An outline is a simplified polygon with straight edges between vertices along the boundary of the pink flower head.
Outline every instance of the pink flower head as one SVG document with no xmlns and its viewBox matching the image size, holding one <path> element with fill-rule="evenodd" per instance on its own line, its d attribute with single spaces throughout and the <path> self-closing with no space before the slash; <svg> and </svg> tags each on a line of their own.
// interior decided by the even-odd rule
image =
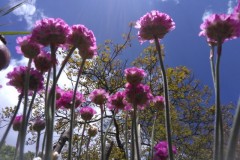
<svg viewBox="0 0 240 160">
<path fill-rule="evenodd" d="M 35 26 L 32 32 L 32 40 L 43 45 L 44 46 L 53 45 L 58 46 L 66 43 L 67 37 L 69 35 L 70 29 L 68 25 L 68 24 L 65 23 L 65 21 L 59 18 L 53 19 L 55 18 L 45 18 L 35 23 Z"/>
<path fill-rule="evenodd" d="M 41 51 L 41 53 L 37 56 L 34 58 L 34 63 L 37 70 L 38 70 L 42 73 L 49 71 L 49 69 L 53 66 L 54 62 L 56 65 L 56 60 L 52 60 L 50 53 L 48 53 L 45 51 Z"/>
<path fill-rule="evenodd" d="M 168 157 L 168 143 L 165 141 L 160 141 L 159 143 L 154 146 L 154 156 L 153 160 L 166 160 Z M 177 152 L 177 150 L 175 146 L 172 146 L 173 152 L 175 155 Z"/>
<path fill-rule="evenodd" d="M 162 96 L 155 96 L 152 101 L 153 102 L 155 107 L 160 109 L 161 110 L 165 109 L 164 108 L 164 97 Z"/>
<path fill-rule="evenodd" d="M 238 21 L 230 15 L 222 14 L 213 14 L 208 17 L 205 20 L 200 26 L 201 31 L 202 30 L 199 34 L 199 36 L 204 36 L 206 37 L 208 42 L 213 42 L 218 43 L 216 42 L 222 43 L 227 40 L 234 39 L 238 37 L 240 33 Z"/>
<path fill-rule="evenodd" d="M 127 83 L 125 87 L 125 91 L 127 100 L 128 102 L 134 105 L 137 105 L 140 109 L 144 109 L 145 106 L 149 104 L 149 103 L 152 99 L 153 97 L 150 90 L 149 86 L 141 84 L 136 85 L 132 85 L 129 83 Z"/>
<path fill-rule="evenodd" d="M 137 84 L 141 83 L 142 79 L 146 76 L 146 74 L 143 69 L 142 69 L 135 67 L 131 67 L 133 68 L 129 68 L 124 70 L 127 81 L 128 82 L 133 85 L 139 85 Z"/>
<path fill-rule="evenodd" d="M 16 131 L 20 131 L 23 118 L 23 117 L 21 114 L 20 116 L 16 116 L 14 120 L 13 121 L 13 130 Z"/>
<path fill-rule="evenodd" d="M 92 108 L 87 106 L 82 108 L 81 108 L 79 112 L 80 112 L 81 118 L 86 121 L 87 121 L 91 120 L 94 115 L 95 113 L 96 115 L 96 111 Z"/>
<path fill-rule="evenodd" d="M 131 105 L 125 100 L 125 96 L 126 98 L 125 92 L 116 92 L 116 93 L 110 96 L 108 100 L 108 104 L 107 105 L 110 110 L 118 109 L 123 110 L 127 110 L 129 105 Z"/>
<path fill-rule="evenodd" d="M 10 80 L 7 84 L 12 86 L 16 88 L 20 93 L 22 93 L 24 88 L 25 77 L 27 69 L 27 67 L 21 66 L 17 67 L 15 67 L 13 71 L 8 73 L 7 76 Z M 42 74 L 38 71 L 31 68 L 30 70 L 29 86 L 29 90 L 31 91 L 35 91 L 35 90 L 39 91 L 43 89 L 43 79 L 44 81 Z"/>
<path fill-rule="evenodd" d="M 103 105 L 106 101 L 108 99 L 109 95 L 104 89 L 96 89 L 90 93 L 89 97 L 92 102 L 98 105 Z"/>
<path fill-rule="evenodd" d="M 44 130 L 44 129 L 46 125 L 45 120 L 44 120 L 39 117 L 37 117 L 34 121 L 32 127 L 33 130 L 39 132 L 43 130 Z"/>
<path fill-rule="evenodd" d="M 33 58 L 37 56 L 40 52 L 41 46 L 37 43 L 31 40 L 31 36 L 29 34 L 28 36 L 18 37 L 16 40 L 16 41 L 19 46 L 16 47 L 16 49 L 17 53 L 22 54 L 26 57 L 29 58 Z"/>
<path fill-rule="evenodd" d="M 97 51 L 96 39 L 92 31 L 87 28 L 83 25 L 73 25 L 71 28 L 71 33 L 68 38 L 68 43 L 79 49 L 79 53 L 83 59 L 90 59 L 94 57 L 97 54 L 96 49 Z"/>
<path fill-rule="evenodd" d="M 62 91 L 61 97 L 57 100 L 56 104 L 57 108 L 63 108 L 70 109 L 72 105 L 73 93 L 75 93 L 71 90 L 67 91 Z M 85 102 L 84 96 L 80 93 L 78 92 L 76 93 L 76 97 L 75 106 L 76 108 L 79 107 L 82 102 Z"/>
<path fill-rule="evenodd" d="M 175 29 L 175 24 L 169 15 L 160 12 L 156 10 L 154 10 L 146 14 L 142 17 L 136 23 L 135 28 L 139 29 L 138 33 L 139 41 L 142 43 L 146 41 L 147 40 L 154 40 L 155 37 L 159 39 L 162 39 L 165 35 L 165 34 L 174 29 Z"/>
<path fill-rule="evenodd" d="M 238 4 L 234 9 L 232 14 L 231 15 L 239 21 L 240 19 L 240 3 L 238 3 Z"/>
</svg>

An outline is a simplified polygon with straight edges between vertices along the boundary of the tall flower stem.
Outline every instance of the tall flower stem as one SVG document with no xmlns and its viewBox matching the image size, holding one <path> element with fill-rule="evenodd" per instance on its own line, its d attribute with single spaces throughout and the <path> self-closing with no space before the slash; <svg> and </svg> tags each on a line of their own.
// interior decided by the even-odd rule
<svg viewBox="0 0 240 160">
<path fill-rule="evenodd" d="M 151 135 L 151 146 L 150 155 L 149 153 L 150 157 L 149 155 L 150 159 L 153 159 L 153 154 L 154 140 L 155 127 L 157 116 L 157 112 L 155 112 L 153 119 L 153 123 Z"/>
<path fill-rule="evenodd" d="M 86 151 L 86 158 L 84 159 L 89 160 L 90 160 L 88 152 L 89 148 L 90 140 L 91 140 L 91 136 L 90 135 L 87 142 Z"/>
<path fill-rule="evenodd" d="M 81 156 L 80 158 L 81 154 L 82 149 L 81 151 L 83 140 L 84 134 L 86 126 L 86 120 L 83 126 L 83 129 L 81 137 L 79 149 L 78 158 L 76 159 L 80 160 Z"/>
<path fill-rule="evenodd" d="M 38 155 L 39 148 L 40 136 L 40 134 L 41 136 L 40 131 L 37 132 L 37 137 L 36 148 L 35 157 L 39 156 Z"/>
<path fill-rule="evenodd" d="M 113 111 L 114 112 L 112 118 L 108 127 L 105 132 L 103 139 L 103 144 L 104 142 L 103 146 L 104 150 L 106 145 L 106 140 L 107 134 L 110 128 L 115 117 L 116 113 L 117 112 Z M 105 154 L 104 155 L 103 159 L 104 157 L 104 160 L 105 160 Z"/>
<path fill-rule="evenodd" d="M 33 107 L 34 101 L 37 93 L 37 89 L 36 89 L 33 94 L 29 107 L 26 117 L 27 117 L 27 122 L 28 122 L 30 117 L 31 111 Z"/>
<path fill-rule="evenodd" d="M 140 156 L 139 140 L 138 129 L 138 114 L 137 105 L 136 104 L 132 105 L 134 106 L 133 121 L 135 121 L 134 124 L 134 131 L 135 141 L 136 149 L 137 159 L 140 160 L 141 159 Z"/>
<path fill-rule="evenodd" d="M 215 49 L 214 48 L 216 47 L 211 45 L 210 48 L 210 64 L 212 76 L 214 85 L 215 85 L 215 72 L 214 59 L 214 51 Z"/>
<path fill-rule="evenodd" d="M 29 82 L 30 74 L 30 70 L 32 61 L 31 57 L 28 62 L 27 70 L 25 74 L 25 78 L 24 81 L 25 79 L 24 88 L 24 101 L 23 116 L 21 130 L 19 131 L 20 133 L 20 138 L 19 159 L 23 159 L 25 143 L 26 135 L 27 123 L 28 123 L 27 119 L 27 115 L 28 99 Z"/>
<path fill-rule="evenodd" d="M 235 115 L 232 128 L 230 136 L 230 138 L 227 149 L 226 156 L 225 160 L 233 160 L 235 158 L 236 146 L 238 142 L 238 137 L 240 129 L 240 123 L 239 125 L 240 121 L 240 99 L 239 97 L 238 104 Z"/>
<path fill-rule="evenodd" d="M 47 103 L 48 112 L 46 116 L 47 125 L 46 126 L 46 144 L 45 155 L 45 159 L 51 159 L 52 153 L 53 136 L 54 128 L 54 117 L 56 101 L 56 69 L 56 65 L 54 62 L 53 67 L 53 81 L 49 97 L 48 98 L 48 105 Z M 56 46 L 52 45 L 50 45 L 51 51 L 51 58 L 55 60 L 56 58 L 56 54 L 55 54 L 57 49 Z"/>
<path fill-rule="evenodd" d="M 154 38 L 155 42 L 156 48 L 158 52 L 160 64 L 162 74 L 164 90 L 165 104 L 165 117 L 166 131 L 168 146 L 169 159 L 172 160 L 174 160 L 173 152 L 172 147 L 172 141 L 171 136 L 172 138 L 171 131 L 171 123 L 170 110 L 168 89 L 168 85 L 166 73 L 163 62 L 161 51 L 160 45 L 159 41 L 157 37 Z"/>
<path fill-rule="evenodd" d="M 5 140 L 9 132 L 15 118 L 17 114 L 20 107 L 21 102 L 22 102 L 23 95 L 22 92 L 19 96 L 18 104 L 17 105 L 14 113 L 9 124 L 8 125 L 6 131 L 5 131 L 0 143 L 0 151 L 2 147 L 5 142 Z"/>
<path fill-rule="evenodd" d="M 135 141 L 134 137 L 135 137 L 134 135 L 135 131 L 134 133 L 135 126 L 134 128 L 135 124 L 135 120 L 133 120 L 134 118 L 134 112 L 132 116 L 131 132 L 131 160 L 134 160 L 135 158 Z"/>
<path fill-rule="evenodd" d="M 128 111 L 126 111 L 125 122 L 125 151 L 126 159 L 128 160 Z"/>
<path fill-rule="evenodd" d="M 224 156 L 223 145 L 223 131 L 222 116 L 220 98 L 220 81 L 219 77 L 220 65 L 220 60 L 222 49 L 222 44 L 220 43 L 218 43 L 217 52 L 217 57 L 215 71 L 215 134 L 214 139 L 215 137 L 214 150 L 214 160 L 222 160 Z"/>
<path fill-rule="evenodd" d="M 101 125 L 101 160 L 104 160 L 104 153 L 105 155 L 104 148 L 103 135 L 103 116 L 104 112 L 103 105 L 100 106 L 101 112 L 101 121 L 100 119 L 101 123 L 100 121 Z"/>
<path fill-rule="evenodd" d="M 82 61 L 78 74 L 77 80 L 76 82 L 74 91 L 73 96 L 71 108 L 71 113 L 70 128 L 69 142 L 68 155 L 68 159 L 71 160 L 72 156 L 71 157 L 72 153 L 71 155 L 72 151 L 72 143 L 73 135 L 74 123 L 75 119 L 74 116 L 75 114 L 76 96 L 78 85 L 80 78 L 81 75 L 84 68 L 84 65 L 86 61 L 86 59 L 82 59 Z"/>
</svg>

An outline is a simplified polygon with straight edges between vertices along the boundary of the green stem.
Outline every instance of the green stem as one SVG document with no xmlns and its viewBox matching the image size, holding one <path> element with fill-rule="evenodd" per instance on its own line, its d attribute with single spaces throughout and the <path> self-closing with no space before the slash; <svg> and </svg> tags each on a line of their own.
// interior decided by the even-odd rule
<svg viewBox="0 0 240 160">
<path fill-rule="evenodd" d="M 90 140 L 91 140 L 91 136 L 89 136 L 86 148 L 86 160 L 90 160 L 88 152 L 89 148 Z"/>
<path fill-rule="evenodd" d="M 139 142 L 138 127 L 138 116 L 137 105 L 134 104 L 134 116 L 133 121 L 135 121 L 134 124 L 134 131 L 135 139 L 136 149 L 137 159 L 140 160 L 140 155 Z"/>
<path fill-rule="evenodd" d="M 113 111 L 114 113 L 113 113 L 113 116 L 110 122 L 110 124 L 109 124 L 108 128 L 106 129 L 105 134 L 104 133 L 103 142 L 104 144 L 103 144 L 103 148 L 105 149 L 105 146 L 106 146 L 106 137 L 107 137 L 107 134 L 112 124 L 113 120 L 114 120 L 116 113 L 115 111 Z M 104 156 L 105 156 L 105 155 Z M 105 157 L 104 157 L 105 158 Z"/>
<path fill-rule="evenodd" d="M 83 129 L 80 142 L 79 151 L 78 156 L 78 160 L 80 160 L 81 156 L 81 151 L 83 140 L 85 130 L 86 126 L 86 120 L 83 127 Z"/>
<path fill-rule="evenodd" d="M 127 125 L 128 121 L 128 111 L 126 111 L 125 124 L 125 151 L 126 159 L 128 160 L 128 123 Z"/>
<path fill-rule="evenodd" d="M 214 85 L 215 85 L 215 73 L 214 60 L 214 50 L 215 46 L 210 46 L 210 64 L 212 76 Z"/>
<path fill-rule="evenodd" d="M 160 64 L 161 69 L 162 73 L 163 83 L 164 89 L 165 105 L 165 117 L 166 131 L 168 146 L 168 150 L 169 158 L 170 160 L 174 160 L 173 152 L 172 147 L 172 141 L 171 136 L 172 138 L 171 131 L 171 125 L 170 110 L 169 99 L 168 88 L 168 84 L 167 80 L 166 71 L 165 71 L 162 57 L 160 45 L 159 41 L 157 37 L 155 37 L 155 40 L 156 48 L 158 52 Z"/>
<path fill-rule="evenodd" d="M 215 102 L 215 122 L 215 136 L 214 153 L 214 160 L 222 160 L 224 156 L 223 145 L 223 132 L 222 115 L 221 111 L 220 94 L 220 80 L 219 76 L 220 66 L 220 60 L 222 48 L 222 44 L 220 43 L 218 43 L 218 48 L 217 52 L 218 52 L 217 56 L 217 60 L 215 70 L 215 97 L 216 95 Z"/>
<path fill-rule="evenodd" d="M 153 118 L 153 123 L 151 135 L 151 149 L 149 154 L 150 156 L 149 155 L 150 159 L 153 159 L 153 154 L 154 140 L 155 127 L 157 116 L 157 112 L 155 112 L 155 114 Z"/>
<path fill-rule="evenodd" d="M 228 145 L 226 157 L 226 160 L 233 160 L 235 158 L 236 146 L 238 142 L 238 138 L 240 127 L 240 123 L 239 125 L 240 121 L 240 99 L 239 97 L 238 104 L 235 115 L 233 123 L 233 126 L 231 131 L 230 138 Z"/>
<path fill-rule="evenodd" d="M 26 118 L 27 116 L 26 120 L 27 118 L 27 122 L 28 122 L 30 117 L 31 111 L 32 110 L 34 101 L 37 93 L 37 89 L 36 89 L 33 94 L 29 107 L 27 114 Z M 26 127 L 27 127 L 27 126 L 26 125 Z"/>
<path fill-rule="evenodd" d="M 74 120 L 75 119 L 74 116 L 75 114 L 76 96 L 78 85 L 80 78 L 81 75 L 84 68 L 84 65 L 86 61 L 86 59 L 83 59 L 79 70 L 77 80 L 76 82 L 74 91 L 73 96 L 71 109 L 71 113 L 70 128 L 69 142 L 68 155 L 68 159 L 71 160 L 72 156 L 72 142 L 73 136 Z"/>
<path fill-rule="evenodd" d="M 132 118 L 131 133 L 131 160 L 134 160 L 135 158 L 135 142 L 134 135 L 135 131 L 134 133 L 135 127 L 134 128 L 135 124 L 135 119 L 134 121 L 135 116 L 133 113 Z"/>
<path fill-rule="evenodd" d="M 5 140 L 9 132 L 13 122 L 17 114 L 20 107 L 21 102 L 23 97 L 23 94 L 20 94 L 19 97 L 18 103 L 16 107 L 15 111 L 12 118 L 11 119 L 10 123 L 9 123 L 7 128 L 6 131 L 5 131 L 0 143 L 0 151 L 2 147 L 5 143 Z"/>
<path fill-rule="evenodd" d="M 101 121 L 100 119 L 101 123 L 101 160 L 104 160 L 104 154 L 105 156 L 104 148 L 103 135 L 103 114 L 104 112 L 103 105 L 100 106 L 101 110 Z"/>
<path fill-rule="evenodd" d="M 41 131 L 37 132 L 37 137 L 36 148 L 35 157 L 39 156 L 38 155 L 39 148 L 40 136 L 40 132 Z"/>
<path fill-rule="evenodd" d="M 27 115 L 28 99 L 29 82 L 30 75 L 30 71 L 31 67 L 32 59 L 30 58 L 28 63 L 27 70 L 25 74 L 25 78 L 24 81 L 25 79 L 24 88 L 24 101 L 23 116 L 21 128 L 20 133 L 20 142 L 19 146 L 20 144 L 19 155 L 19 159 L 23 159 L 25 143 L 26 135 L 27 123 L 28 123 L 27 119 Z"/>
<path fill-rule="evenodd" d="M 53 136 L 54 128 L 54 117 L 56 101 L 56 82 L 57 84 L 56 77 L 56 65 L 54 62 L 53 67 L 53 81 L 49 97 L 48 98 L 48 103 L 47 105 L 48 111 L 46 119 L 48 121 L 47 124 L 46 130 L 47 134 L 46 141 L 45 158 L 46 159 L 51 159 L 52 153 Z M 54 45 L 50 45 L 51 51 L 51 58 L 55 60 L 56 59 L 56 55 L 55 53 L 57 48 Z"/>
</svg>

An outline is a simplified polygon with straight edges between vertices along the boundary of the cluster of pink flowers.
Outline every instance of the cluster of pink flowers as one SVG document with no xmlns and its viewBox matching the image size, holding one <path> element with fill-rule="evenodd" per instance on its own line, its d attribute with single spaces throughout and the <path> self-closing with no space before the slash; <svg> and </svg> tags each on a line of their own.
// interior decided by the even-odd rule
<svg viewBox="0 0 240 160">
<path fill-rule="evenodd" d="M 109 96 L 109 94 L 103 89 L 96 89 L 92 91 L 89 96 L 90 100 L 94 103 L 101 106 L 102 105 L 106 102 Z"/>
<path fill-rule="evenodd" d="M 175 24 L 174 22 L 169 15 L 160 12 L 156 10 L 154 10 L 146 14 L 137 21 L 135 27 L 139 29 L 138 33 L 139 41 L 142 43 L 146 41 L 146 40 L 150 40 L 150 42 L 156 38 L 161 39 L 170 31 L 174 29 L 175 29 Z"/>
<path fill-rule="evenodd" d="M 154 148 L 154 155 L 153 160 L 167 160 L 168 156 L 168 143 L 165 141 L 161 141 L 155 145 Z M 177 150 L 175 146 L 173 146 L 172 149 L 174 154 L 178 153 L 177 152 Z"/>
<path fill-rule="evenodd" d="M 92 119 L 92 118 L 96 113 L 96 111 L 92 108 L 88 106 L 84 107 L 82 107 L 79 112 L 81 116 L 81 117 L 84 121 L 88 121 Z"/>
<path fill-rule="evenodd" d="M 16 131 L 20 131 L 22 123 L 23 117 L 24 116 L 20 115 L 18 117 L 17 115 L 13 121 L 13 130 Z"/>
<path fill-rule="evenodd" d="M 22 54 L 26 57 L 29 58 L 33 58 L 37 56 L 40 52 L 41 46 L 37 43 L 31 40 L 31 36 L 29 34 L 28 36 L 18 37 L 16 40 L 16 41 L 19 46 L 16 46 L 16 49 L 17 53 Z"/>
<path fill-rule="evenodd" d="M 46 125 L 45 120 L 41 119 L 43 118 L 37 117 L 34 121 L 32 125 L 32 129 L 37 132 L 39 132 L 43 130 L 44 130 L 44 129 Z"/>
<path fill-rule="evenodd" d="M 162 96 L 155 96 L 152 100 L 154 106 L 159 109 L 162 110 L 164 109 L 164 97 Z"/>
<path fill-rule="evenodd" d="M 21 93 L 23 92 L 25 79 L 27 68 L 28 67 L 20 66 L 19 67 L 15 67 L 13 71 L 8 73 L 7 76 L 10 80 L 7 84 L 12 86 L 14 87 Z M 35 91 L 35 90 L 39 91 L 43 89 L 43 79 L 44 81 L 42 74 L 38 71 L 32 68 L 30 68 L 29 90 L 31 91 Z"/>
<path fill-rule="evenodd" d="M 57 108 L 59 109 L 60 108 L 70 109 L 72 105 L 73 93 L 75 93 L 71 90 L 67 91 L 60 90 L 62 91 L 59 90 L 59 88 L 57 92 L 59 91 L 61 92 L 56 94 L 58 95 L 57 96 L 56 107 Z M 85 98 L 84 97 L 81 93 L 77 92 L 76 95 L 75 106 L 76 108 L 80 106 L 81 104 L 81 103 L 85 102 Z"/>
<path fill-rule="evenodd" d="M 131 108 L 130 104 L 126 101 L 125 96 L 126 98 L 126 93 L 124 92 L 118 91 L 120 92 L 117 92 L 109 97 L 108 103 L 107 105 L 110 110 L 115 110 L 113 109 L 120 110 L 129 110 Z"/>
<path fill-rule="evenodd" d="M 153 97 L 151 93 L 150 89 L 148 85 L 141 84 L 135 85 L 133 85 L 129 83 L 127 83 L 125 87 L 126 99 L 127 101 L 133 105 L 136 105 L 140 108 L 138 109 L 143 109 L 149 104 Z"/>
<path fill-rule="evenodd" d="M 67 23 L 65 23 L 65 21 L 59 18 L 56 19 L 52 18 L 46 18 L 36 22 L 35 26 L 32 32 L 32 36 L 31 37 L 32 41 L 36 42 L 44 46 L 52 45 L 57 46 L 65 44 L 67 40 L 67 36 L 69 35 L 70 31 L 70 29 Z"/>
<path fill-rule="evenodd" d="M 53 60 L 49 52 L 48 54 L 47 52 L 42 50 L 40 54 L 37 55 L 34 59 L 34 63 L 37 70 L 38 70 L 42 73 L 49 71 L 50 67 L 51 69 L 54 63 L 56 64 L 57 63 L 56 60 Z"/>
<path fill-rule="evenodd" d="M 96 49 L 97 51 L 96 39 L 92 31 L 87 28 L 83 25 L 73 25 L 71 28 L 71 32 L 69 36 L 68 37 L 68 43 L 79 49 L 79 53 L 83 59 L 92 59 L 97 53 Z"/>
<path fill-rule="evenodd" d="M 138 67 L 134 67 L 126 69 L 124 71 L 127 82 L 133 85 L 137 85 L 137 84 L 141 83 L 141 82 L 146 75 L 146 74 L 143 69 L 137 68 Z"/>
<path fill-rule="evenodd" d="M 237 38 L 240 34 L 239 23 L 232 15 L 222 14 L 213 14 L 206 18 L 206 20 L 201 24 L 200 29 L 202 30 L 199 34 L 199 36 L 203 36 L 207 37 L 207 41 L 213 43 L 211 42 L 216 43 L 218 42 L 223 43 L 224 41 Z"/>
</svg>

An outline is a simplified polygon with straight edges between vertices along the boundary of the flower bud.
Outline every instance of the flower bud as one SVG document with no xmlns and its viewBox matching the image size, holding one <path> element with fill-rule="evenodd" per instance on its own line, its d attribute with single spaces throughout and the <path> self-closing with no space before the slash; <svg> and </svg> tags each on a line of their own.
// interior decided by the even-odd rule
<svg viewBox="0 0 240 160">
<path fill-rule="evenodd" d="M 11 57 L 10 52 L 6 46 L 4 40 L 3 42 L 4 38 L 0 35 L 0 71 L 3 69 L 7 68 L 9 66 L 10 60 Z"/>
<path fill-rule="evenodd" d="M 32 129 L 36 131 L 37 132 L 39 132 L 45 128 L 45 120 L 44 120 L 40 118 L 36 118 L 36 119 L 33 124 L 32 127 Z"/>
<path fill-rule="evenodd" d="M 13 122 L 13 130 L 16 131 L 20 131 L 23 117 L 22 116 L 21 114 L 20 116 L 16 116 Z"/>
<path fill-rule="evenodd" d="M 88 135 L 91 137 L 97 136 L 96 135 L 98 131 L 98 128 L 94 126 L 91 126 L 88 130 Z"/>
</svg>

